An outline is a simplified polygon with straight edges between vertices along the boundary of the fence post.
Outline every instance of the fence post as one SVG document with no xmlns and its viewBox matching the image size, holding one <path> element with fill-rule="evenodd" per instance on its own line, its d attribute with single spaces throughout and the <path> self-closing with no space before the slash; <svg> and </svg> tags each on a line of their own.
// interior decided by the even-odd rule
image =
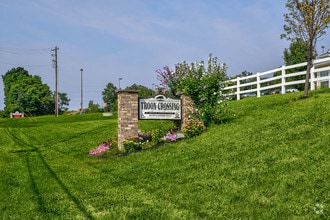
<svg viewBox="0 0 330 220">
<path fill-rule="evenodd" d="M 237 87 L 236 91 L 237 95 L 237 100 L 240 100 L 240 77 L 237 77 L 236 80 Z"/>
<path fill-rule="evenodd" d="M 260 74 L 258 71 L 256 75 L 257 85 L 257 97 L 260 97 L 261 96 L 260 87 L 261 89 L 260 82 Z"/>
<path fill-rule="evenodd" d="M 314 76 L 315 72 L 314 74 L 315 70 L 314 65 L 313 65 L 310 71 L 310 88 L 311 90 L 315 90 L 315 74 Z"/>
<path fill-rule="evenodd" d="M 285 66 L 280 67 L 282 68 L 281 73 L 281 94 L 285 94 L 285 85 L 286 81 L 285 76 Z"/>
</svg>

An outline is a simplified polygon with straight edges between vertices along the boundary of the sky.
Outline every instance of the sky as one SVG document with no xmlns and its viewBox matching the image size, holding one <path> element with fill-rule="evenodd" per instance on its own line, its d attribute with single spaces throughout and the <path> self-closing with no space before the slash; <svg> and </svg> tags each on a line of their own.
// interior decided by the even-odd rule
<svg viewBox="0 0 330 220">
<path fill-rule="evenodd" d="M 168 66 L 173 69 L 175 64 L 185 61 L 189 63 L 202 60 L 207 61 L 210 53 L 221 62 L 227 65 L 227 76 L 234 76 L 246 71 L 254 73 L 275 69 L 283 64 L 283 52 L 291 43 L 279 37 L 283 32 L 285 6 L 286 0 L 145 0 L 0 0 L 0 76 L 13 68 L 22 67 L 32 75 L 39 75 L 44 83 L 49 85 L 51 90 L 55 91 L 55 70 L 52 64 L 52 49 L 58 46 L 58 91 L 67 95 L 70 100 L 69 110 L 77 110 L 80 106 L 82 90 L 83 92 L 83 107 L 87 108 L 89 100 L 102 106 L 102 92 L 110 82 L 117 87 L 125 88 L 133 84 L 142 85 L 152 89 L 159 84 L 155 70 Z M 318 41 L 318 54 L 322 53 L 321 46 L 325 46 L 325 51 L 330 48 L 330 33 Z M 0 90 L 0 110 L 4 108 L 4 98 L 3 83 L 1 77 Z"/>
</svg>

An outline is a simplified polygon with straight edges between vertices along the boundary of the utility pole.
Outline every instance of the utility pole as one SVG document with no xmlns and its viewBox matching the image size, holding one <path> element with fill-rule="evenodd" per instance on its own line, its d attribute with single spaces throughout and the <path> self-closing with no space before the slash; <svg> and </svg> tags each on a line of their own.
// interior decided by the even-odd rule
<svg viewBox="0 0 330 220">
<path fill-rule="evenodd" d="M 54 51 L 54 54 L 51 55 L 54 57 L 53 62 L 53 66 L 55 69 L 55 117 L 58 117 L 58 68 L 57 51 L 60 49 L 56 46 L 52 51 Z"/>
<path fill-rule="evenodd" d="M 81 105 L 80 110 L 80 114 L 83 114 L 83 69 L 82 68 L 80 69 L 81 75 L 81 104 L 80 102 Z"/>
</svg>

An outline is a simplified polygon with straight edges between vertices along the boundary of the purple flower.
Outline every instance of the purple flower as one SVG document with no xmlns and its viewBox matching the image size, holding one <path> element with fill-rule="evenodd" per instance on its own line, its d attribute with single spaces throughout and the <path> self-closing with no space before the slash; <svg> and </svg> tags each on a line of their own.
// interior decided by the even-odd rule
<svg viewBox="0 0 330 220">
<path fill-rule="evenodd" d="M 167 132 L 167 134 L 161 139 L 164 141 L 169 140 L 173 142 L 176 141 L 176 136 L 177 138 L 176 134 L 172 134 L 171 132 Z"/>
</svg>

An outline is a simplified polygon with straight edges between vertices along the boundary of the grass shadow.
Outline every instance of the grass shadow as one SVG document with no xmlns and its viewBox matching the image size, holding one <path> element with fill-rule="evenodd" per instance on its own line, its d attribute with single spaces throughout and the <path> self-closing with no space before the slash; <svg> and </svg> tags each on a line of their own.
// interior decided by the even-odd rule
<svg viewBox="0 0 330 220">
<path fill-rule="evenodd" d="M 31 182 L 31 186 L 33 191 L 37 198 L 38 207 L 41 212 L 45 212 L 45 207 L 44 202 L 41 195 L 34 177 L 33 178 L 32 172 L 33 172 L 31 164 L 29 158 L 29 154 L 33 153 L 37 153 L 37 154 L 41 161 L 43 166 L 44 166 L 52 178 L 54 178 L 57 183 L 60 187 L 65 193 L 68 197 L 75 205 L 84 215 L 85 217 L 89 219 L 93 219 L 93 217 L 87 210 L 84 205 L 80 202 L 78 198 L 71 193 L 69 189 L 63 182 L 56 173 L 47 162 L 37 147 L 33 146 L 18 138 L 13 134 L 11 133 L 9 129 L 6 129 L 6 133 L 10 136 L 12 140 L 20 146 L 22 147 L 26 146 L 30 149 L 21 149 L 12 151 L 12 153 L 22 153 L 27 154 L 26 157 L 26 164 L 28 168 L 29 175 Z"/>
</svg>

